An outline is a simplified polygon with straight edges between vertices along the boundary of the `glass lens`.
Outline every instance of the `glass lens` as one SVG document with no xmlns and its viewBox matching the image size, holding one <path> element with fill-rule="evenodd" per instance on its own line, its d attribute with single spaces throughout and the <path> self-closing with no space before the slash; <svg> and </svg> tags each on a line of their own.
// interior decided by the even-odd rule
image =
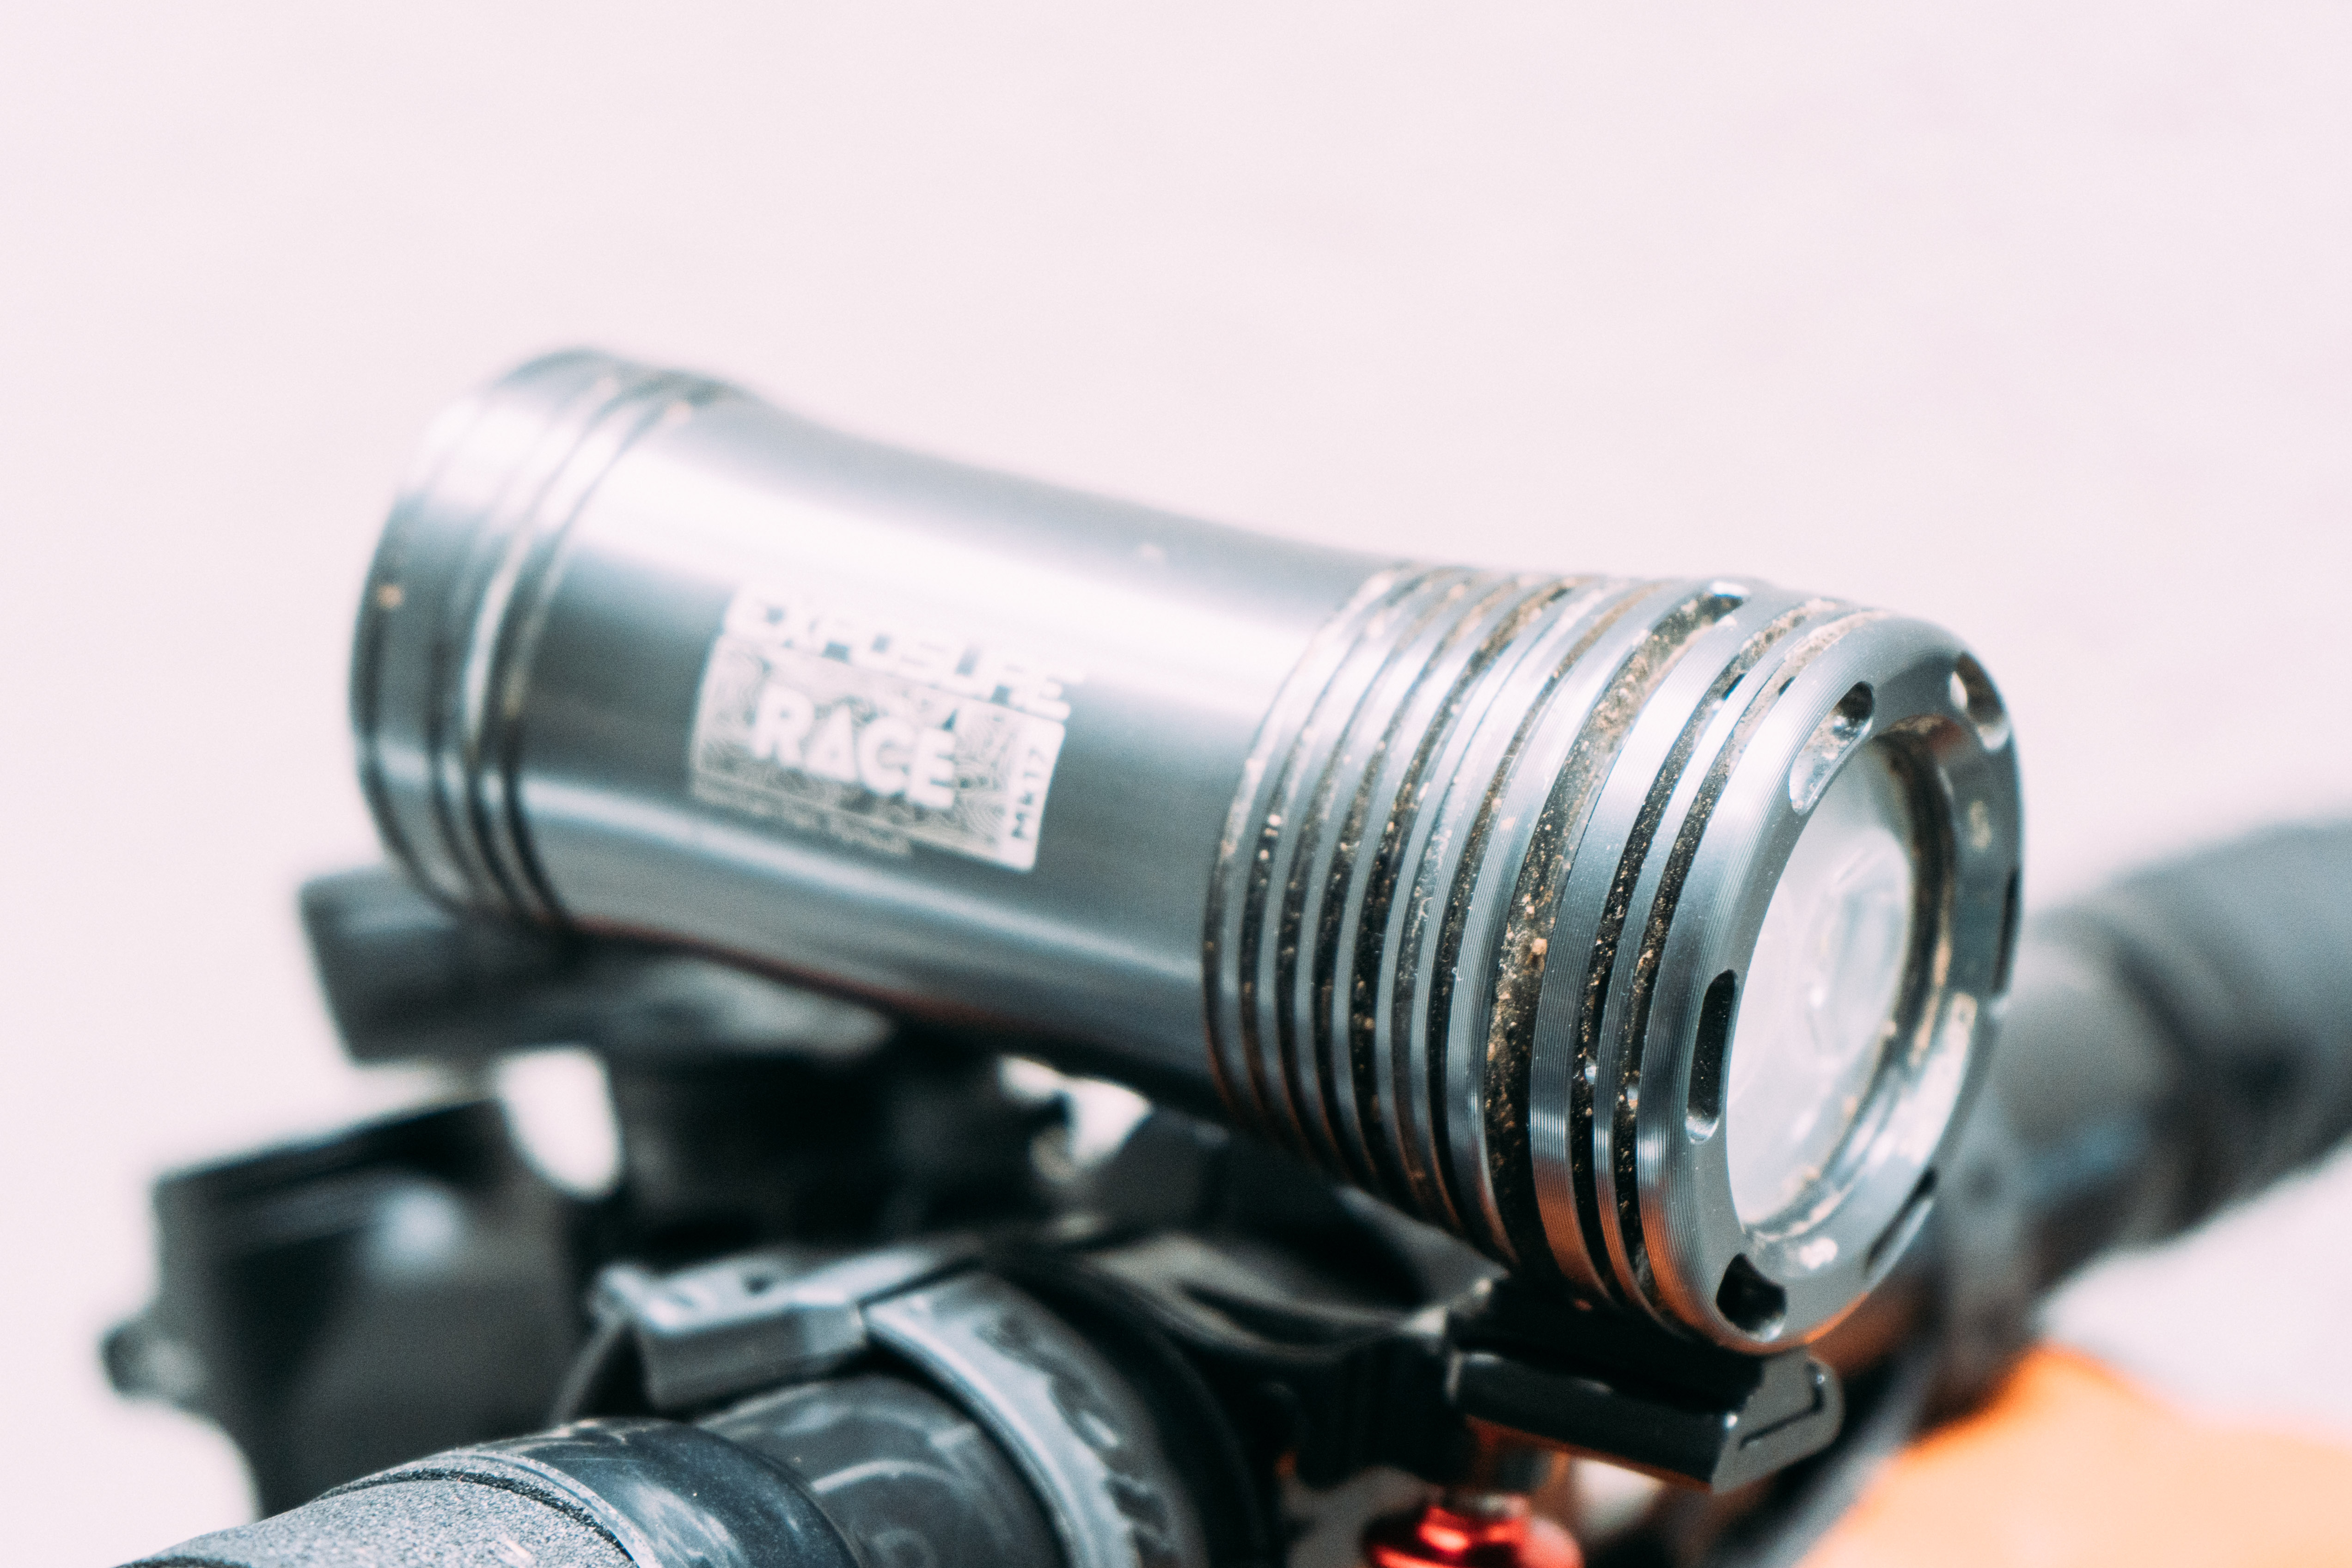
<svg viewBox="0 0 2352 1568">
<path fill-rule="evenodd" d="M 1881 747 L 1873 744 L 1851 758 L 1819 799 L 1771 897 L 1742 990 L 1727 1067 L 1725 1136 L 1735 1208 L 1743 1224 L 1754 1225 L 1789 1207 L 1831 1164 L 1869 1092 L 1887 1041 L 1910 945 L 1915 881 L 1910 813 L 1903 788 Z"/>
</svg>

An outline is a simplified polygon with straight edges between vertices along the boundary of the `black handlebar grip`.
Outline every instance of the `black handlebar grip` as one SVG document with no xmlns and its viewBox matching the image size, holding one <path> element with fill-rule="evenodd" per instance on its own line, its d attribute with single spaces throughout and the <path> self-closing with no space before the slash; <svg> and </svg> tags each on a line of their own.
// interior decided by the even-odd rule
<svg viewBox="0 0 2352 1568">
<path fill-rule="evenodd" d="M 2352 1131 L 2352 821 L 2278 828 L 2141 871 L 2033 922 L 2026 934 L 1993 1078 L 1993 1094 L 2025 1156 L 2026 1207 L 2043 1289 L 2105 1248 L 2176 1234 L 2324 1155 Z"/>
<path fill-rule="evenodd" d="M 128 1568 L 455 1568 L 458 1564 L 524 1568 L 562 1563 L 567 1568 L 861 1568 L 861 1561 L 802 1480 L 787 1469 L 699 1427 L 649 1418 L 583 1421 L 546 1433 L 437 1454 L 348 1484 L 289 1512 L 190 1541 Z"/>
</svg>

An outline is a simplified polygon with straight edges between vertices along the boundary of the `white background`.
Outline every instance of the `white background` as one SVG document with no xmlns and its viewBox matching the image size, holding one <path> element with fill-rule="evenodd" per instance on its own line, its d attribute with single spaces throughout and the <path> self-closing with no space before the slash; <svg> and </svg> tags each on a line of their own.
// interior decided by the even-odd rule
<svg viewBox="0 0 2352 1568">
<path fill-rule="evenodd" d="M 1335 543 L 1496 563 L 1751 574 L 1903 608 L 1958 628 L 2003 684 L 2022 737 L 2036 903 L 2131 862 L 2269 818 L 2352 804 L 2341 624 L 2352 581 L 2352 11 L 2321 3 L 1596 7 L 1363 5 L 619 6 L 411 0 L 400 6 L 19 5 L 0 26 L 0 1215 L 13 1275 L 0 1292 L 0 1479 L 15 1561 L 106 1563 L 236 1518 L 246 1504 L 234 1458 L 204 1427 L 106 1395 L 91 1344 L 148 1287 L 144 1185 L 158 1167 L 331 1120 L 385 1093 L 338 1063 L 289 918 L 297 880 L 370 854 L 341 715 L 346 635 L 362 568 L 410 444 L 438 403 L 530 352 L 581 341 L 717 371 L 856 430 L 1022 472 Z M 2351 1437 L 2352 1161 L 2176 1254 L 2095 1280 L 2061 1322 L 2186 1397 Z"/>
</svg>

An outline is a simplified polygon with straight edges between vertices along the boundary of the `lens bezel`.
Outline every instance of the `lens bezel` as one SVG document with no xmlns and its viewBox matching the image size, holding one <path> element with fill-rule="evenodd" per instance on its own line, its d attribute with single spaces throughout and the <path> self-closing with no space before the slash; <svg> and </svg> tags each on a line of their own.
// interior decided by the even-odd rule
<svg viewBox="0 0 2352 1568">
<path fill-rule="evenodd" d="M 1933 1179 L 1984 1070 L 2020 840 L 2013 742 L 1953 695 L 1963 646 L 1933 626 L 1761 589 L 1691 653 L 1629 733 L 1562 893 L 1553 940 L 1565 952 L 1593 945 L 1595 977 L 1575 988 L 1548 976 L 1538 1050 L 1552 1058 L 1546 1080 L 1584 1075 L 1592 1110 L 1560 1149 L 1535 1149 L 1554 1251 L 1573 1279 L 1599 1233 L 1609 1294 L 1673 1326 L 1749 1352 L 1801 1342 L 1822 1333 L 1882 1278 L 1933 1204 Z M 1731 1196 L 1723 1116 L 1691 1113 L 1703 1028 L 1736 1040 L 1738 1017 L 1707 1019 L 1709 989 L 1727 970 L 1745 980 L 1766 910 L 1796 841 L 1830 780 L 1868 747 L 1884 747 L 1906 790 L 1916 841 L 1912 956 L 1896 1007 L 1900 1026 L 1861 1113 L 1823 1174 L 1795 1203 L 1753 1227 L 1739 1221 Z M 1868 716 L 1828 768 L 1815 740 L 1858 686 L 1868 688 Z M 1968 678 L 1977 708 L 1997 699 L 1971 660 Z"/>
<path fill-rule="evenodd" d="M 1648 1021 L 1644 1078 L 1654 1088 L 1638 1121 L 1641 1207 L 1660 1292 L 1685 1321 L 1705 1323 L 1726 1342 L 1756 1347 L 1809 1337 L 1828 1326 L 1882 1278 L 1933 1205 L 1933 1174 L 1959 1130 L 1961 1108 L 1983 1074 L 1997 1003 L 2009 887 L 2015 873 L 2019 807 L 2012 748 L 2005 726 L 1988 747 L 1985 727 L 1952 701 L 1954 669 L 1966 652 L 1945 635 L 1910 622 L 1885 621 L 1862 628 L 1822 651 L 1777 693 L 1707 820 L 1661 963 L 1661 991 Z M 1691 1056 L 1705 988 L 1727 968 L 1745 976 L 1770 896 L 1809 816 L 1793 803 L 1789 781 L 1822 721 L 1857 683 L 1871 687 L 1872 716 L 1838 770 L 1872 747 L 1883 748 L 1906 789 L 1916 851 L 1912 955 L 1894 1013 L 1897 1026 L 1863 1109 L 1822 1176 L 1794 1202 L 1756 1225 L 1742 1223 L 1732 1203 L 1723 1123 L 1699 1136 L 1687 1119 Z M 1722 1283 L 1740 1260 L 1785 1297 L 1777 1319 L 1735 1320 Z"/>
</svg>

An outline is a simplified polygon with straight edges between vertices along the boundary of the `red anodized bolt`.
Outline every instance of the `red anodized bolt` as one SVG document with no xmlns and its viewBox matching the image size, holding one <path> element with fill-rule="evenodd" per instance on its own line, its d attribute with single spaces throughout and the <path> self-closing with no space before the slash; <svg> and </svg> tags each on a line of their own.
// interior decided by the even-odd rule
<svg viewBox="0 0 2352 1568">
<path fill-rule="evenodd" d="M 1365 1531 L 1364 1552 L 1368 1568 L 1582 1568 L 1582 1553 L 1568 1532 L 1555 1521 L 1534 1514 L 1524 1496 L 1487 1492 L 1472 1498 L 1444 1497 L 1434 1499 L 1419 1511 L 1387 1516 L 1373 1522 Z"/>
</svg>

